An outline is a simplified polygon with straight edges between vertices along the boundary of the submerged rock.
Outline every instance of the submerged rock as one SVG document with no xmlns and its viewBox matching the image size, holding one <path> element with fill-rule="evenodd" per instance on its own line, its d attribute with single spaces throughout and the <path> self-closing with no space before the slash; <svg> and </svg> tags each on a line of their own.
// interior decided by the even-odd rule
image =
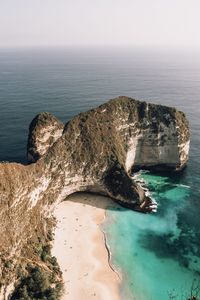
<svg viewBox="0 0 200 300">
<path fill-rule="evenodd" d="M 25 245 L 30 245 L 32 240 L 42 234 L 46 234 L 46 221 L 55 205 L 63 200 L 72 193 L 80 191 L 87 191 L 107 195 L 123 205 L 132 209 L 147 212 L 152 210 L 152 203 L 150 198 L 145 196 L 145 191 L 131 177 L 131 173 L 142 168 L 172 171 L 180 171 L 186 164 L 188 160 L 189 144 L 190 140 L 188 122 L 183 112 L 178 111 L 174 108 L 137 101 L 127 97 L 118 97 L 96 108 L 80 114 L 64 125 L 49 113 L 41 113 L 30 124 L 27 150 L 29 162 L 35 162 L 26 166 L 15 163 L 0 163 L 0 204 L 1 208 L 0 245 L 1 259 L 12 258 L 16 263 Z M 6 279 L 0 282 L 6 283 Z"/>
</svg>

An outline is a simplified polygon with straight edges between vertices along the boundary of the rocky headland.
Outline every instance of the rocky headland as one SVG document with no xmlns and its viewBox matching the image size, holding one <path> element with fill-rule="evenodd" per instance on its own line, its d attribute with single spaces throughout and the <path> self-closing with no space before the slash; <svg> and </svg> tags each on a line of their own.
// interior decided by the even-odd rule
<svg viewBox="0 0 200 300">
<path fill-rule="evenodd" d="M 189 132 L 189 125 L 184 113 L 179 111 L 174 108 L 142 102 L 126 97 L 119 97 L 87 112 L 81 113 L 64 125 L 49 113 L 42 113 L 36 116 L 30 125 L 27 148 L 27 158 L 29 163 L 25 165 L 14 163 L 0 163 L 0 215 L 0 251 L 1 267 L 0 272 L 1 294 L 2 299 L 7 299 L 9 293 L 13 288 L 13 283 L 19 283 L 22 276 L 29 276 L 29 270 L 36 266 L 48 273 L 55 273 L 54 279 L 50 280 L 57 287 L 62 279 L 58 266 L 53 261 L 47 248 L 52 238 L 51 234 L 54 223 L 52 212 L 59 203 L 65 200 L 67 196 L 76 192 L 90 192 L 105 195 L 115 200 L 120 204 L 137 211 L 148 212 L 152 211 L 154 204 L 141 187 L 132 177 L 133 172 L 142 169 L 178 172 L 187 165 L 190 139 Z"/>
</svg>

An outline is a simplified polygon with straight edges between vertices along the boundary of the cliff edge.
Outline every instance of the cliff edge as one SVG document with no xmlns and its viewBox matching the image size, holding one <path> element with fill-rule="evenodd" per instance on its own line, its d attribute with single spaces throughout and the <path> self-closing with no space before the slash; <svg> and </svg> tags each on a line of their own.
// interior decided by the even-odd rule
<svg viewBox="0 0 200 300">
<path fill-rule="evenodd" d="M 119 97 L 87 112 L 81 113 L 64 125 L 49 113 L 42 113 L 35 117 L 30 126 L 27 148 L 28 166 L 15 163 L 0 163 L 0 215 L 0 244 L 1 270 L 0 275 L 2 288 L 1 293 L 6 300 L 6 287 L 13 281 L 18 281 L 17 271 L 20 263 L 26 266 L 27 262 L 44 264 L 38 260 L 38 253 L 34 247 L 48 239 L 51 230 L 51 213 L 55 206 L 69 195 L 78 191 L 94 192 L 109 196 L 125 206 L 137 211 L 148 212 L 152 210 L 152 203 L 150 198 L 146 197 L 144 191 L 130 176 L 135 170 L 143 169 L 178 172 L 184 168 L 188 160 L 190 138 L 189 133 L 189 125 L 184 113 L 179 111 L 174 108 L 142 102 L 126 97 Z M 8 261 L 12 261 L 10 270 L 4 264 Z"/>
</svg>

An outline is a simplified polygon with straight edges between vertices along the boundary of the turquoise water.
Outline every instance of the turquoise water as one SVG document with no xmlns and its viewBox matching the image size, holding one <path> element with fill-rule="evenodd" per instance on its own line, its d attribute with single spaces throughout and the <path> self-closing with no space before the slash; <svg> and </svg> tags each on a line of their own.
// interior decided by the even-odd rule
<svg viewBox="0 0 200 300">
<path fill-rule="evenodd" d="M 159 204 L 157 214 L 144 215 L 123 209 L 114 211 L 108 211 L 108 222 L 105 229 L 108 235 L 108 241 L 112 250 L 114 264 L 123 272 L 123 282 L 121 286 L 122 300 L 131 300 L 135 294 L 135 300 L 164 300 L 169 298 L 167 294 L 175 289 L 174 294 L 185 294 L 194 278 L 198 278 L 200 270 L 199 258 L 200 254 L 200 148 L 200 53 L 175 52 L 163 51 L 155 49 L 118 49 L 112 49 L 12 49 L 0 49 L 0 160 L 14 161 L 26 163 L 26 146 L 29 124 L 36 114 L 42 111 L 49 111 L 65 123 L 78 113 L 99 105 L 111 98 L 121 95 L 125 95 L 155 103 L 173 106 L 184 111 L 189 119 L 191 131 L 191 142 L 190 159 L 187 167 L 182 174 L 165 177 L 147 174 L 141 174 L 149 184 L 149 187 Z M 180 298 L 176 300 L 184 300 L 188 297 Z"/>
<path fill-rule="evenodd" d="M 193 282 L 200 280 L 200 267 L 198 255 L 191 251 L 191 247 L 196 244 L 191 245 L 191 239 L 187 236 L 193 234 L 191 227 L 189 233 L 181 222 L 183 213 L 188 209 L 188 203 L 191 194 L 191 190 L 189 186 L 178 183 L 175 179 L 165 176 L 154 175 L 149 173 L 141 173 L 140 177 L 145 180 L 153 196 L 158 203 L 158 212 L 153 214 L 146 215 L 119 208 L 119 210 L 110 210 L 107 214 L 108 218 L 105 227 L 108 237 L 109 244 L 112 255 L 112 261 L 116 268 L 121 271 L 123 280 L 121 286 L 121 298 L 124 300 L 130 299 L 143 300 L 161 300 L 170 299 L 170 295 L 176 297 L 172 299 L 187 299 Z"/>
</svg>

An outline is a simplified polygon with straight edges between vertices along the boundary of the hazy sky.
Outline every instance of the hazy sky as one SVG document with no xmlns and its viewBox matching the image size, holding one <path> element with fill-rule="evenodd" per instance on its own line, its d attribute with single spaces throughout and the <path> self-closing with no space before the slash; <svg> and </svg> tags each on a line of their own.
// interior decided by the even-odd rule
<svg viewBox="0 0 200 300">
<path fill-rule="evenodd" d="M 156 46 L 177 47 L 187 46 L 194 48 L 200 47 L 200 0 L 0 0 L 0 47 L 15 46 L 46 46 L 50 45 L 54 46 L 65 45 L 110 45 Z"/>
</svg>

